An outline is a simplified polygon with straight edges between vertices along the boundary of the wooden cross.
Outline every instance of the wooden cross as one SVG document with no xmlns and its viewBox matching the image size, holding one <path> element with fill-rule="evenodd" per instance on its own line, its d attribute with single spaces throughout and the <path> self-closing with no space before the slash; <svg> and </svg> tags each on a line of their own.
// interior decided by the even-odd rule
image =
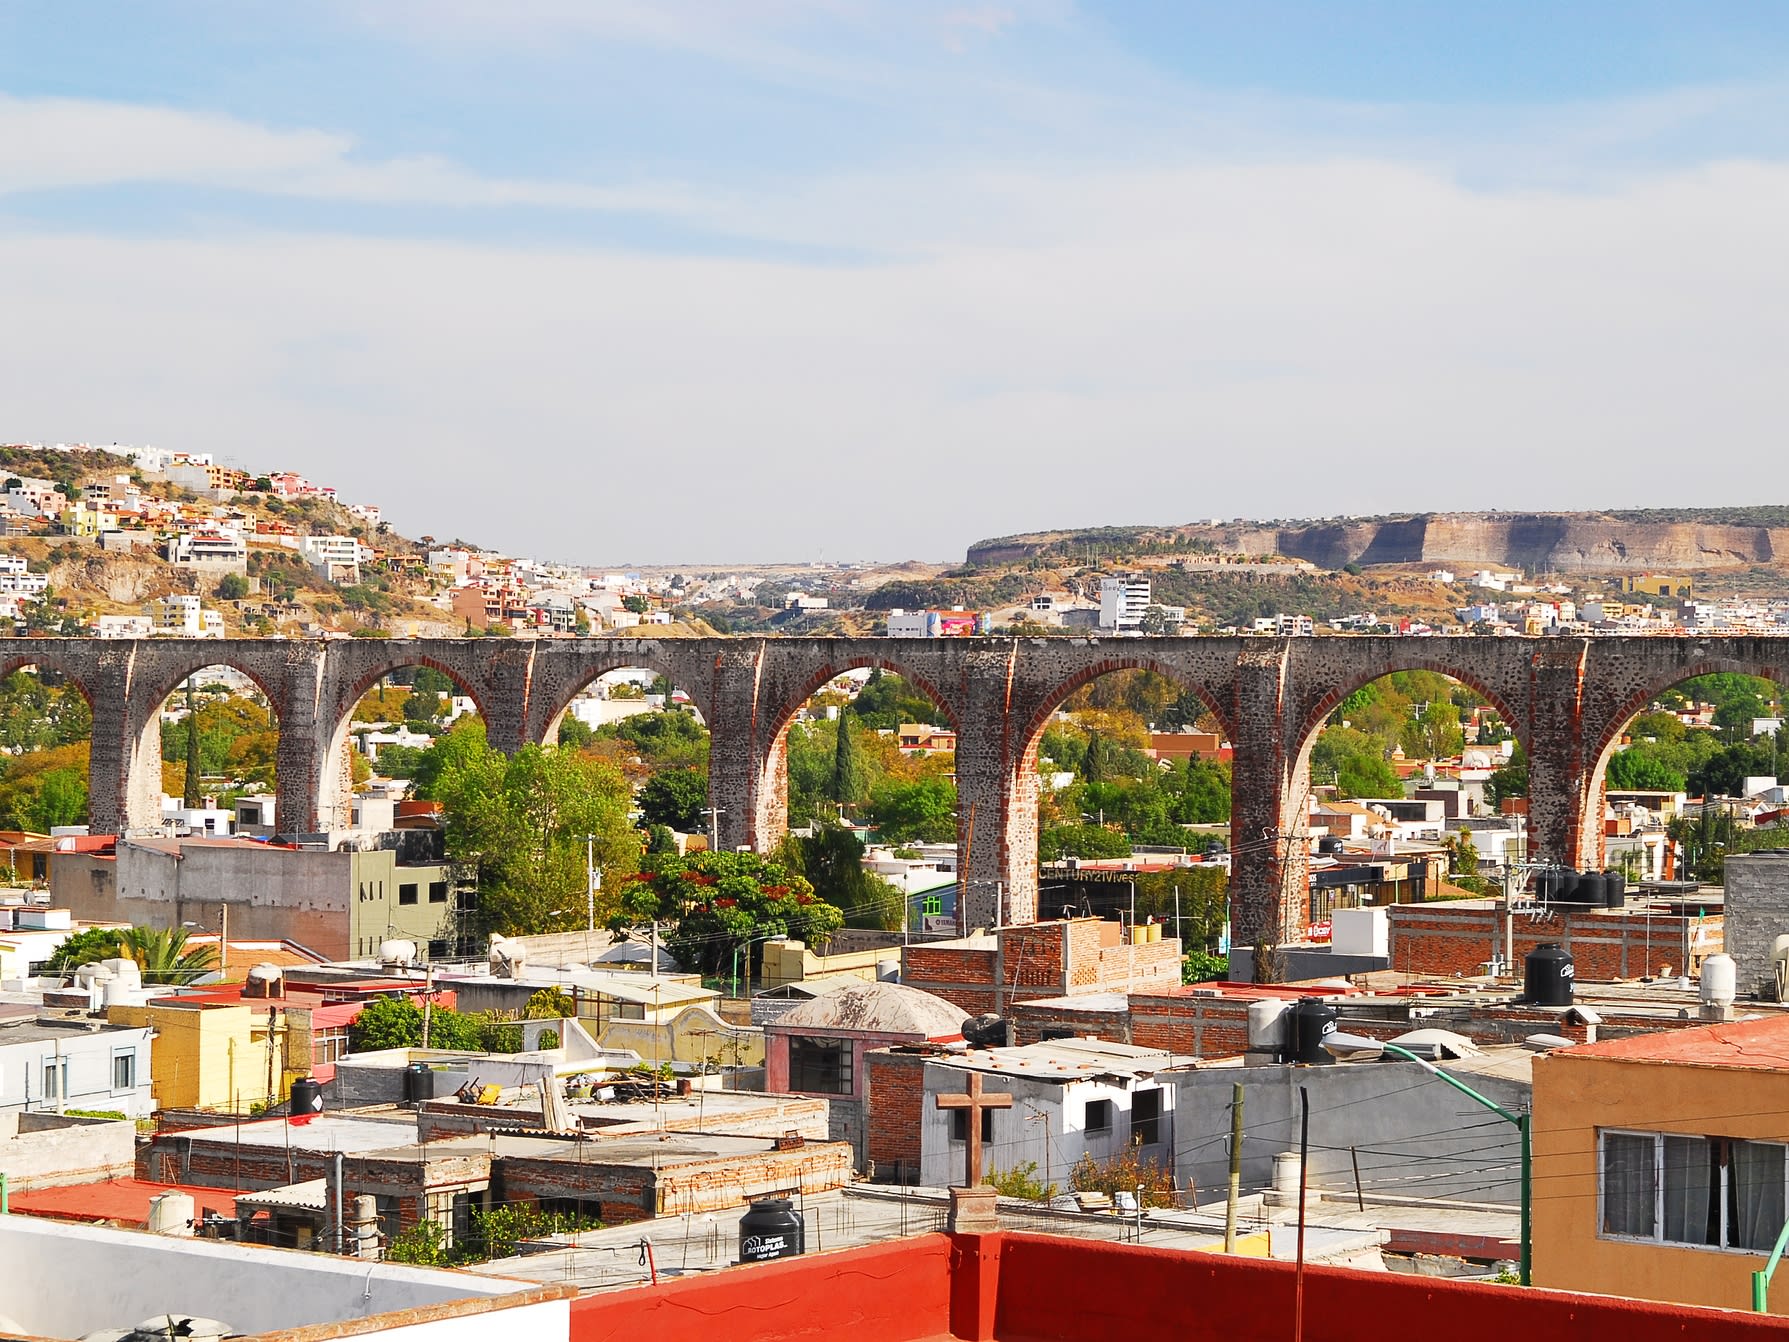
<svg viewBox="0 0 1789 1342">
<path fill-rule="evenodd" d="M 982 1181 L 981 1114 L 984 1110 L 1013 1108 L 1013 1097 L 1009 1094 L 983 1094 L 982 1075 L 979 1071 L 970 1071 L 965 1095 L 940 1094 L 934 1098 L 939 1110 L 966 1110 L 966 1188 L 978 1188 Z"/>
</svg>

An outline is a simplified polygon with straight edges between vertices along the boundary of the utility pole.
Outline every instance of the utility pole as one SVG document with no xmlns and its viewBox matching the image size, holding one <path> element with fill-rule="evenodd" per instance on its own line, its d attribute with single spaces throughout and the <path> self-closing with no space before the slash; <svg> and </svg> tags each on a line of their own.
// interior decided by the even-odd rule
<svg viewBox="0 0 1789 1342">
<path fill-rule="evenodd" d="M 1236 1225 L 1240 1188 L 1244 1118 L 1244 1086 L 1238 1083 L 1233 1085 L 1232 1116 L 1232 1127 L 1229 1157 L 1228 1185 L 1226 1202 L 1224 1251 L 1228 1253 L 1235 1253 Z"/>
<path fill-rule="evenodd" d="M 706 814 L 709 818 L 709 847 L 711 852 L 719 852 L 718 833 L 718 815 L 726 813 L 725 808 L 710 806 L 702 809 L 702 814 Z"/>
<path fill-rule="evenodd" d="M 228 903 L 220 903 L 220 923 L 219 966 L 220 978 L 227 980 L 228 935 L 229 931 L 228 922 Z"/>
<path fill-rule="evenodd" d="M 594 835 L 587 835 L 587 932 L 594 932 L 595 897 L 600 888 L 601 876 L 594 863 Z"/>
<path fill-rule="evenodd" d="M 432 962 L 427 966 L 425 982 L 425 996 L 421 1043 L 421 1047 L 426 1050 L 429 1046 L 432 1015 L 433 981 L 434 966 Z"/>
</svg>

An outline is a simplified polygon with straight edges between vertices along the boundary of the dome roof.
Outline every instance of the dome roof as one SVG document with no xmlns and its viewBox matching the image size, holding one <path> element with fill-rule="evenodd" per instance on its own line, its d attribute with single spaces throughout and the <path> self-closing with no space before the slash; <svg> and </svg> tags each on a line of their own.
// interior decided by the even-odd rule
<svg viewBox="0 0 1789 1342">
<path fill-rule="evenodd" d="M 948 1039 L 958 1037 L 968 1013 L 941 998 L 909 986 L 885 982 L 854 982 L 825 992 L 779 1016 L 774 1024 L 780 1029 L 850 1031 L 913 1035 L 920 1039 Z"/>
</svg>

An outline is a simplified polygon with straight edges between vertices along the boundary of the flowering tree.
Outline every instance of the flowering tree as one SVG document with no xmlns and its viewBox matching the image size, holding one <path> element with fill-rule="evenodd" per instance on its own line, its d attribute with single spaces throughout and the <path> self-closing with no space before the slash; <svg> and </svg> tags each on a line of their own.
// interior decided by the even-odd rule
<svg viewBox="0 0 1789 1342">
<path fill-rule="evenodd" d="M 709 973 L 725 972 L 735 951 L 767 936 L 785 935 L 812 945 L 823 944 L 845 921 L 837 908 L 818 898 L 807 880 L 780 863 L 752 853 L 698 852 L 682 858 L 669 853 L 649 855 L 639 871 L 624 881 L 615 927 L 643 927 L 655 921 L 672 925 L 665 942 L 683 965 Z"/>
</svg>

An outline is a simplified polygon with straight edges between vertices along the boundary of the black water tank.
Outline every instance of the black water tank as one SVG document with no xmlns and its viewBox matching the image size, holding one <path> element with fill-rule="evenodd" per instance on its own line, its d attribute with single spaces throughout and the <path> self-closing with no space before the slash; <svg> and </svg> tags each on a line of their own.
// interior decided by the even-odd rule
<svg viewBox="0 0 1789 1342">
<path fill-rule="evenodd" d="M 1572 956 L 1557 943 L 1543 943 L 1527 954 L 1525 961 L 1525 998 L 1529 1003 L 1546 1006 L 1568 1006 L 1572 1003 L 1575 968 Z"/>
<path fill-rule="evenodd" d="M 426 1063 L 415 1061 L 407 1065 L 403 1071 L 403 1103 L 413 1105 L 433 1098 L 433 1072 Z"/>
<path fill-rule="evenodd" d="M 1559 884 L 1558 872 L 1550 868 L 1543 868 L 1536 875 L 1534 882 L 1534 895 L 1537 901 L 1547 905 L 1555 900 Z"/>
<path fill-rule="evenodd" d="M 1607 870 L 1603 873 L 1604 885 L 1604 906 L 1613 909 L 1625 908 L 1626 896 L 1626 879 L 1624 874 L 1615 870 Z"/>
<path fill-rule="evenodd" d="M 1318 839 L 1317 852 L 1321 855 L 1336 855 L 1344 852 L 1344 844 L 1340 837 L 1332 835 L 1326 835 Z"/>
<path fill-rule="evenodd" d="M 767 1261 L 805 1253 L 805 1228 L 802 1216 L 787 1198 L 772 1198 L 754 1202 L 739 1222 L 739 1262 L 744 1263 Z"/>
<path fill-rule="evenodd" d="M 1567 904 L 1576 903 L 1578 899 L 1579 876 L 1575 870 L 1562 868 L 1556 874 L 1557 878 L 1551 902 L 1557 904 Z"/>
<path fill-rule="evenodd" d="M 1321 999 L 1303 998 L 1293 1007 L 1291 1013 L 1291 1062 L 1310 1064 L 1326 1064 L 1333 1061 L 1322 1046 L 1324 1039 L 1335 1032 L 1339 1011 Z"/>
<path fill-rule="evenodd" d="M 1575 903 L 1588 906 L 1601 907 L 1604 903 L 1605 885 L 1601 871 L 1587 871 L 1579 874 Z"/>
<path fill-rule="evenodd" d="M 309 1076 L 294 1081 L 290 1089 L 288 1112 L 290 1117 L 311 1117 L 323 1111 L 323 1092 L 321 1084 Z"/>
</svg>

